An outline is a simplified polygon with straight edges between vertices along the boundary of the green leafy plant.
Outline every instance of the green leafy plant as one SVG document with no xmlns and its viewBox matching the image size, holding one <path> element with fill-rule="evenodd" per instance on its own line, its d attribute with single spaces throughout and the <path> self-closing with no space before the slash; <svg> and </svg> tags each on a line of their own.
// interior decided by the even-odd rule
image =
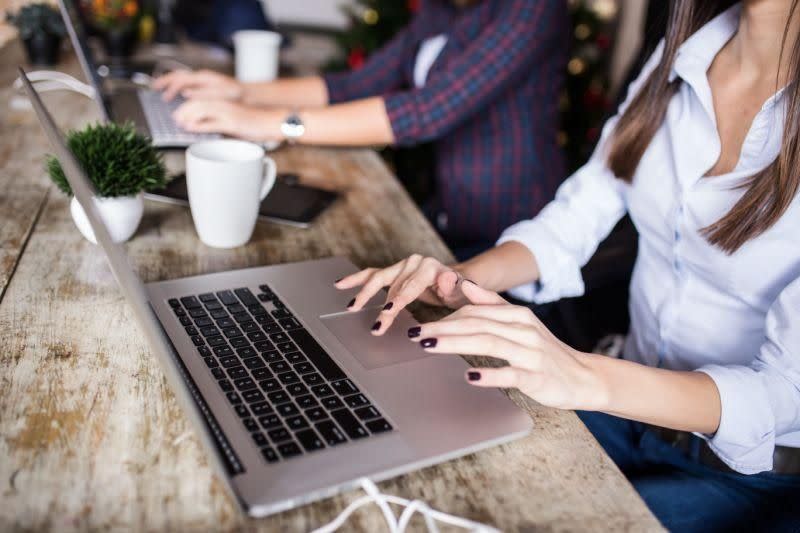
<svg viewBox="0 0 800 533">
<path fill-rule="evenodd" d="M 104 124 L 97 123 L 78 131 L 70 131 L 66 138 L 67 144 L 96 188 L 99 197 L 117 197 L 134 195 L 144 191 L 163 187 L 167 182 L 167 175 L 162 156 L 152 145 L 150 140 L 137 132 L 131 123 L 120 125 L 112 123 Z M 46 168 L 52 180 L 65 194 L 72 195 L 72 191 L 57 158 L 49 155 L 46 162 Z"/>
<path fill-rule="evenodd" d="M 17 28 L 22 39 L 29 39 L 38 34 L 47 34 L 62 38 L 66 35 L 66 29 L 60 14 L 58 10 L 50 4 L 44 3 L 35 3 L 24 6 L 15 14 L 8 12 L 6 14 L 6 20 Z"/>
</svg>

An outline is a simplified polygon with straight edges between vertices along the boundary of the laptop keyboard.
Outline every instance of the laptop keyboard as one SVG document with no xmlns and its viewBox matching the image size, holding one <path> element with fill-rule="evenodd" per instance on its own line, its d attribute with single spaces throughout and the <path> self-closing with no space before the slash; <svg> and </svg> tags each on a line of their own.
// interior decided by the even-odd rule
<svg viewBox="0 0 800 533">
<path fill-rule="evenodd" d="M 181 128 L 172 118 L 172 113 L 186 100 L 179 96 L 168 102 L 164 102 L 159 91 L 143 90 L 136 91 L 150 131 L 151 136 L 156 144 L 163 145 L 173 144 L 178 145 L 204 140 L 221 138 L 216 134 L 191 133 Z"/>
<path fill-rule="evenodd" d="M 393 430 L 391 425 L 284 305 L 267 285 L 261 285 L 257 297 L 247 287 L 170 299 L 168 303 L 220 387 L 266 461 L 271 463 Z"/>
</svg>

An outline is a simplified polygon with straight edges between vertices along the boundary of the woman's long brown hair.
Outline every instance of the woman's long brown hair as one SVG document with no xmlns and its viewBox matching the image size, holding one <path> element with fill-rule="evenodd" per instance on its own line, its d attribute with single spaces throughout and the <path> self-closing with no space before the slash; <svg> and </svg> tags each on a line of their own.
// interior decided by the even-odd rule
<svg viewBox="0 0 800 533">
<path fill-rule="evenodd" d="M 789 58 L 788 86 L 785 93 L 786 111 L 781 150 L 775 161 L 760 172 L 746 179 L 740 186 L 746 191 L 726 215 L 700 231 L 709 242 L 732 254 L 748 241 L 769 229 L 780 219 L 794 198 L 800 185 L 800 87 L 798 83 L 798 69 L 800 65 L 800 39 L 795 36 Z M 679 47 L 691 35 L 721 12 L 734 4 L 735 0 L 672 0 L 663 53 L 660 62 L 619 120 L 613 134 L 608 159 L 608 166 L 618 178 L 630 183 L 642 156 L 664 120 L 669 102 L 679 88 L 680 80 L 669 81 L 669 75 Z M 784 48 L 789 36 L 789 23 L 796 12 L 799 0 L 793 0 L 783 37 Z"/>
</svg>

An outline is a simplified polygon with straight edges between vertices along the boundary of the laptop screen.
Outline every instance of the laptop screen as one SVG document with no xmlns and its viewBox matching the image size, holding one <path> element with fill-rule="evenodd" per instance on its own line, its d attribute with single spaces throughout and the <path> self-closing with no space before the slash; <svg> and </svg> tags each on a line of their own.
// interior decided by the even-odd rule
<svg viewBox="0 0 800 533">
<path fill-rule="evenodd" d="M 92 51 L 88 43 L 88 36 L 85 30 L 81 16 L 73 0 L 59 0 L 59 7 L 72 44 L 87 81 L 95 88 L 95 98 L 106 121 L 111 120 L 103 98 L 102 88 L 103 80 L 99 75 Z"/>
</svg>

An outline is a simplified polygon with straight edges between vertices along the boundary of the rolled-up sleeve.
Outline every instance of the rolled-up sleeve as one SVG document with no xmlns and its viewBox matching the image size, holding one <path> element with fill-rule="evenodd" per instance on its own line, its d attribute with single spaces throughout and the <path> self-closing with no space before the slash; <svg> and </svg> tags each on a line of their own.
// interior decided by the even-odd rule
<svg viewBox="0 0 800 533">
<path fill-rule="evenodd" d="M 753 474 L 771 469 L 776 440 L 782 435 L 800 431 L 800 326 L 800 277 L 784 289 L 768 311 L 765 328 L 765 341 L 751 364 L 726 366 L 712 365 L 702 367 L 697 370 L 709 375 L 718 388 L 721 401 L 721 418 L 717 433 L 704 437 L 718 456 L 731 468 L 745 474 Z"/>
<path fill-rule="evenodd" d="M 533 219 L 520 222 L 505 230 L 498 241 L 498 245 L 509 241 L 519 242 L 528 248 L 535 257 L 539 268 L 540 277 L 536 282 L 512 288 L 509 292 L 517 298 L 538 303 L 545 303 L 565 297 L 581 296 L 585 290 L 581 269 L 590 259 L 599 244 L 610 232 L 626 211 L 626 207 L 622 189 L 625 185 L 617 179 L 606 163 L 609 140 L 619 117 L 660 60 L 663 47 L 661 43 L 643 68 L 639 77 L 630 85 L 627 97 L 616 115 L 606 122 L 599 142 L 590 160 L 562 184 L 553 200 Z"/>
<path fill-rule="evenodd" d="M 448 62 L 447 67 L 431 76 L 424 87 L 385 95 L 385 104 L 397 145 L 408 145 L 440 138 L 481 110 L 528 71 L 530 66 L 547 55 L 560 40 L 552 37 L 565 31 L 566 21 L 564 2 L 532 2 L 528 0 L 508 0 L 481 33 L 452 60 Z"/>
</svg>

